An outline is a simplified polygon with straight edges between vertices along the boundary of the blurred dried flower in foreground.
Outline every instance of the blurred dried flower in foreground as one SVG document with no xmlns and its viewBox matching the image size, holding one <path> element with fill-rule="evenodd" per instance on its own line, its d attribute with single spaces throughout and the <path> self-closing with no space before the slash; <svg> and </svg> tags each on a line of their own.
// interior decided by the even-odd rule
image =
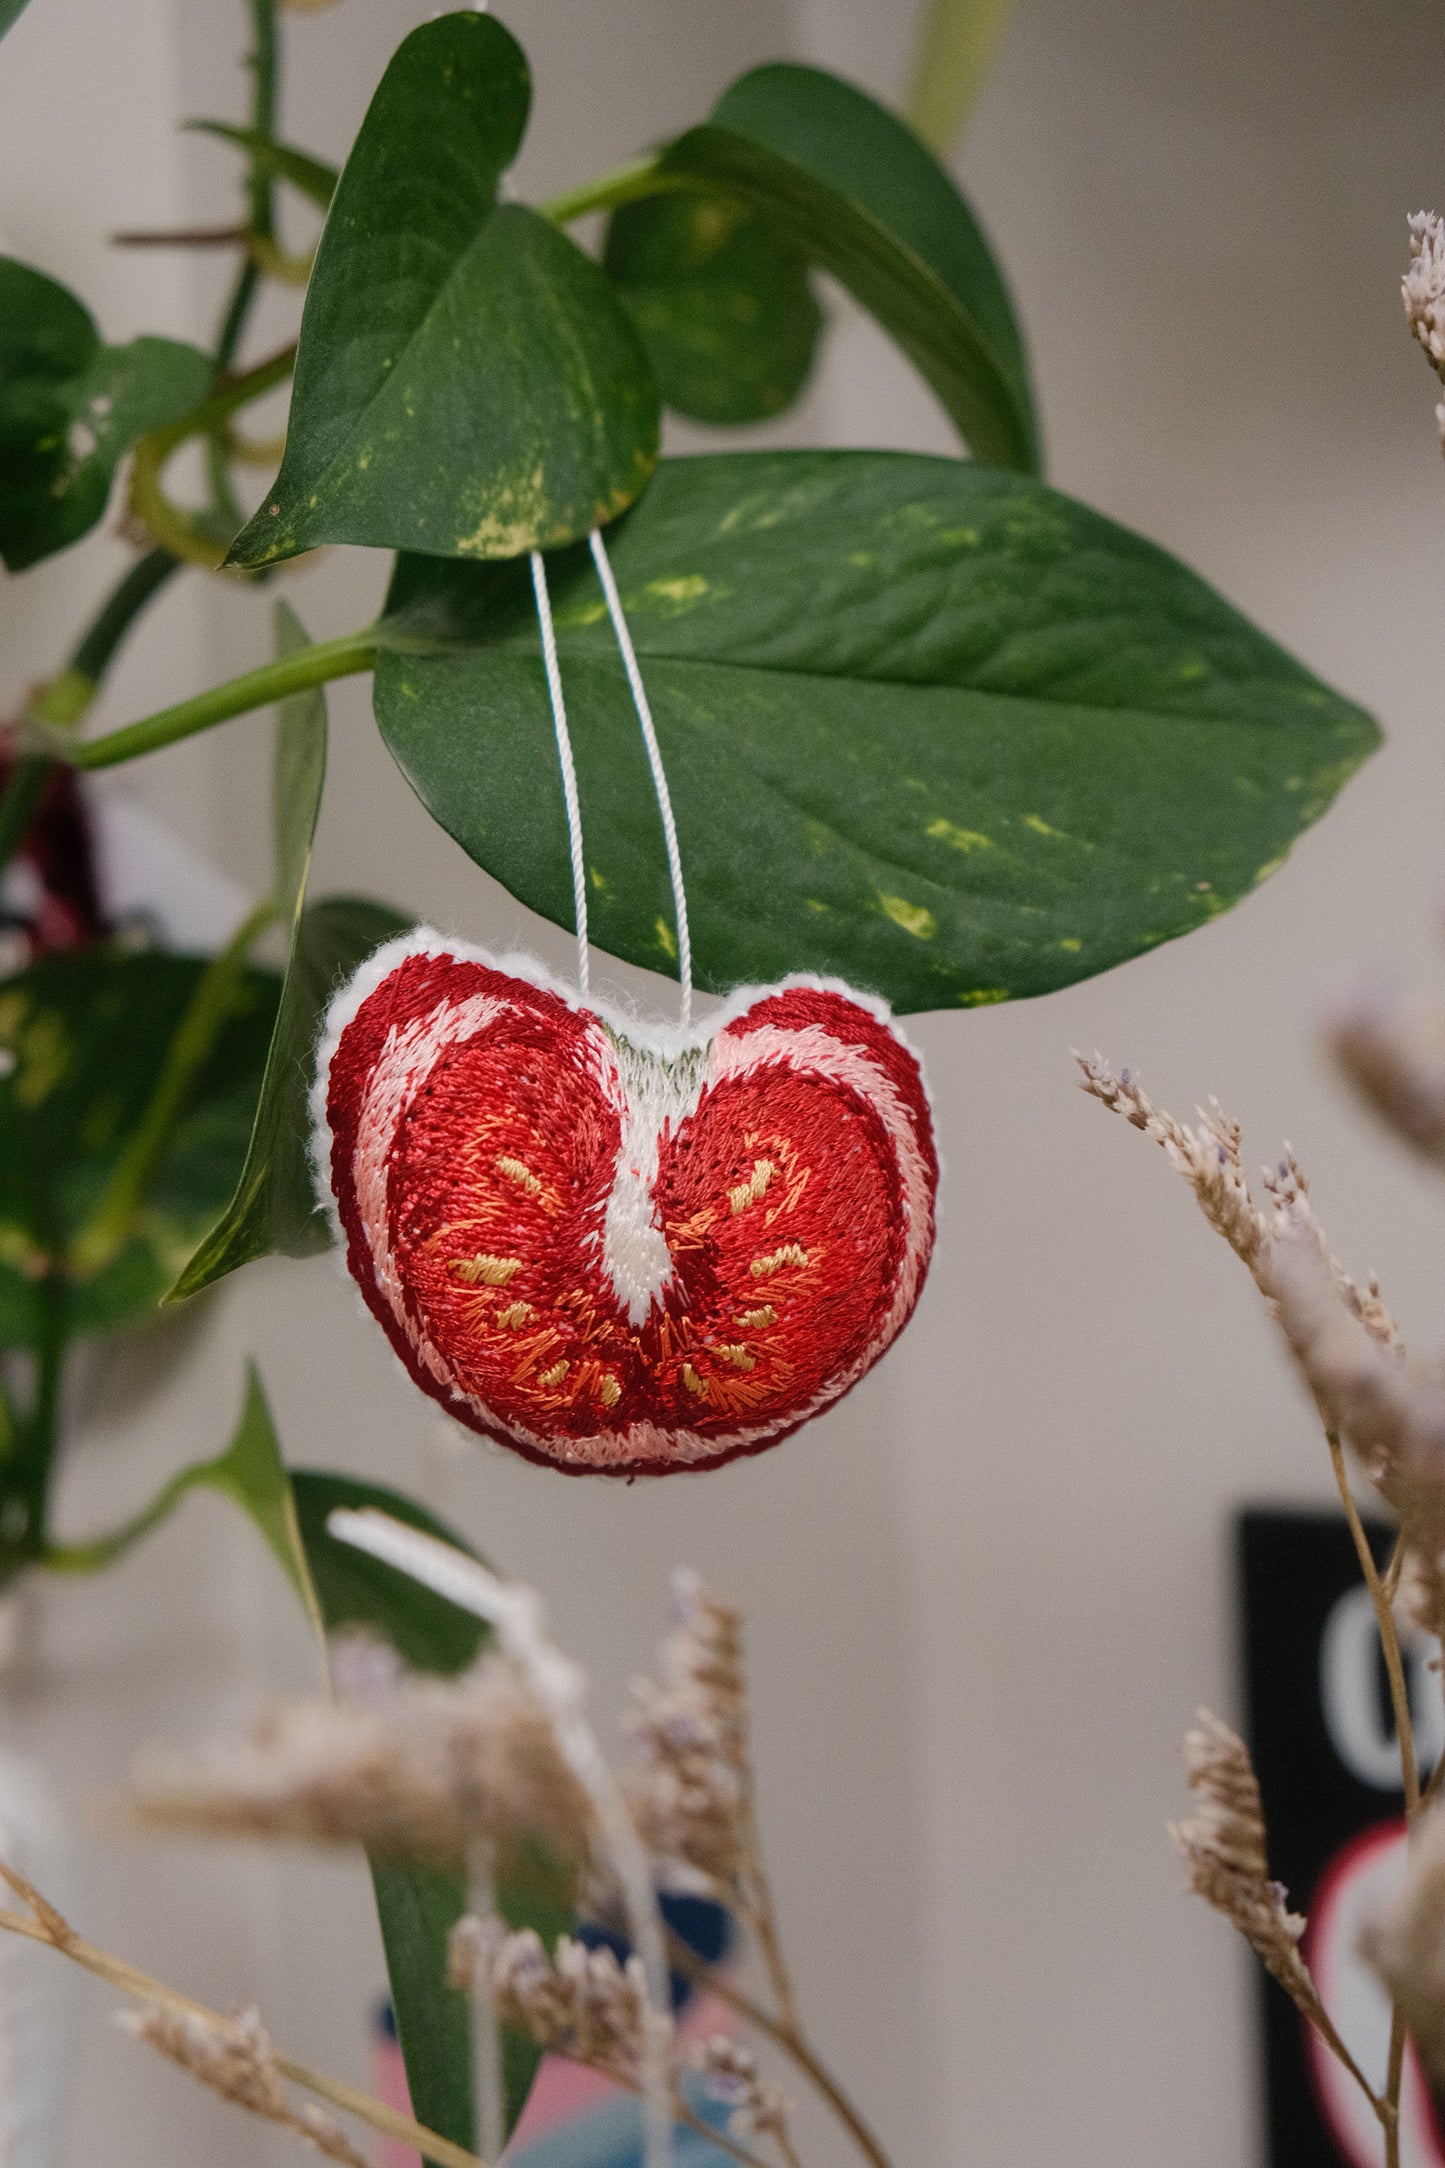
<svg viewBox="0 0 1445 2168">
<path fill-rule="evenodd" d="M 1406 1556 L 1400 1591 L 1410 1616 L 1427 1632 L 1438 1634 L 1445 1623 L 1445 1368 L 1409 1355 L 1398 1342 L 1382 1343 L 1345 1301 L 1318 1252 L 1309 1245 L 1282 1239 L 1277 1245 L 1271 1271 L 1275 1308 L 1283 1331 L 1316 1400 L 1328 1432 L 1348 1442 L 1372 1483 L 1399 1515 Z"/>
<path fill-rule="evenodd" d="M 1245 1742 L 1215 1714 L 1201 1707 L 1182 1745 L 1187 1782 L 1199 1805 L 1188 1821 L 1170 1825 L 1170 1834 L 1188 1871 L 1191 1888 L 1228 1917 L 1295 2002 L 1313 2014 L 1319 1997 L 1296 1947 L 1307 1921 L 1287 1910 L 1281 1885 L 1269 1879 L 1263 1810 L 1257 1781 Z"/>
<path fill-rule="evenodd" d="M 729 2128 L 739 2137 L 772 2137 L 790 2163 L 795 2160 L 789 2132 L 790 2105 L 779 2087 L 761 2078 L 753 2052 L 747 2045 L 725 2035 L 715 2035 L 694 2045 L 689 2058 L 712 2097 L 733 2107 Z"/>
<path fill-rule="evenodd" d="M 1427 1009 L 1411 1014 L 1396 1013 L 1379 1000 L 1360 999 L 1331 1019 L 1326 1038 L 1339 1066 L 1364 1101 L 1408 1144 L 1439 1167 L 1445 1168 L 1445 1010 Z"/>
<path fill-rule="evenodd" d="M 1445 1812 L 1437 1807 L 1417 1821 L 1408 1851 L 1404 1882 L 1393 1904 L 1383 1916 L 1369 1923 L 1361 1937 L 1361 1952 L 1399 2006 L 1426 2068 L 1437 2082 L 1445 2081 Z"/>
<path fill-rule="evenodd" d="M 1420 211 L 1408 217 L 1410 261 L 1402 281 L 1402 296 L 1408 325 L 1436 371 L 1445 380 L 1445 224 L 1435 212 Z M 1436 405 L 1436 419 L 1442 445 L 1445 450 L 1445 402 Z"/>
<path fill-rule="evenodd" d="M 456 1681 L 376 1676 L 363 1698 L 283 1703 L 262 1714 L 240 1740 L 221 1743 L 199 1759 L 171 1758 L 151 1764 L 123 1804 L 131 1821 L 152 1830 L 299 1839 L 324 1844 L 359 1844 L 371 1852 L 463 1866 L 482 1844 L 504 1851 L 515 1840 L 539 1834 L 574 1854 L 584 1849 L 590 1818 L 585 1794 L 559 1754 L 548 1714 L 508 1661 L 488 1657 Z M 354 1678 L 359 1667 L 348 1663 L 341 1670 Z"/>
<path fill-rule="evenodd" d="M 643 1966 L 635 1954 L 621 1966 L 611 1947 L 590 1948 L 566 1935 L 558 1937 L 554 1962 L 534 1929 L 508 1933 L 502 1921 L 468 1917 L 457 1923 L 449 1940 L 449 1974 L 452 1985 L 474 1993 L 491 1991 L 499 2017 L 547 2049 L 637 2086 L 640 2082 L 648 2006 Z"/>
<path fill-rule="evenodd" d="M 673 1881 L 725 1900 L 746 1877 L 752 1855 L 747 1748 L 746 1692 L 741 1651 L 741 1614 L 708 1590 L 695 1573 L 679 1568 L 671 1580 L 675 1624 L 659 1649 L 660 1682 L 637 1680 L 626 1730 L 638 1760 L 626 1784 L 627 1803 L 644 1842 L 657 1859 L 673 1870 Z"/>
<path fill-rule="evenodd" d="M 224 2019 L 209 2014 L 154 2002 L 136 2010 L 117 2013 L 118 2025 L 160 2051 L 214 2091 L 266 2120 L 286 2128 L 323 2155 L 350 2168 L 369 2168 L 365 2158 L 350 2145 L 336 2121 L 322 2110 L 309 2104 L 299 2112 L 291 2107 L 282 2084 L 270 2039 L 254 2007 Z"/>
</svg>

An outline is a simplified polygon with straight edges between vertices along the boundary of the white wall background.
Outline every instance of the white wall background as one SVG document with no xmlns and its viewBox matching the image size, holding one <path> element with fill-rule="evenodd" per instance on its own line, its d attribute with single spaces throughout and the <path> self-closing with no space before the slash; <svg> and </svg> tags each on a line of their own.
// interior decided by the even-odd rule
<svg viewBox="0 0 1445 2168">
<path fill-rule="evenodd" d="M 750 1608 L 764 1811 L 787 1932 L 811 2022 L 909 2168 L 1157 2161 L 1171 2168 L 1241 2168 L 1257 2156 L 1250 1980 L 1221 1926 L 1183 1903 L 1161 1824 L 1181 1804 L 1174 1745 L 1196 1700 L 1234 1708 L 1227 1516 L 1243 1498 L 1326 1496 L 1324 1458 L 1239 1267 L 1209 1235 L 1159 1156 L 1070 1090 L 1069 1045 L 1103 1046 L 1182 1111 L 1212 1090 L 1245 1119 L 1259 1159 L 1292 1138 L 1344 1257 L 1380 1269 L 1409 1331 L 1434 1339 L 1442 1200 L 1355 1119 L 1314 1050 L 1318 1009 L 1363 960 L 1437 976 L 1444 491 L 1425 369 L 1408 347 L 1395 294 L 1407 212 L 1445 192 L 1445 84 L 1432 2 L 1024 0 L 958 167 L 1011 272 L 1033 344 L 1054 480 L 1177 550 L 1388 727 L 1389 745 L 1259 897 L 1203 933 L 1060 997 L 916 1023 L 940 1105 L 948 1169 L 944 1234 L 923 1309 L 904 1343 L 844 1407 L 778 1453 L 695 1482 L 621 1489 L 566 1482 L 486 1451 L 449 1449 L 329 1264 L 266 1266 L 84 1380 L 63 1511 L 76 1531 L 106 1521 L 227 1430 L 248 1350 L 261 1359 L 291 1457 L 384 1475 L 449 1512 L 503 1565 L 546 1586 L 561 1634 L 589 1657 L 603 1711 L 648 1652 L 667 1565 L 688 1558 Z M 77 285 L 114 339 L 145 329 L 206 335 L 216 274 L 193 261 L 109 252 L 107 229 L 226 212 L 228 154 L 169 131 L 177 113 L 239 111 L 237 0 L 36 0 L 0 52 L 0 234 L 13 251 Z M 247 1696 L 305 1678 L 307 1650 L 271 1566 L 220 1504 L 203 1501 L 104 1582 L 46 1593 L 41 1681 L 3 1704 L 3 1735 L 44 1755 L 77 1810 L 115 1780 L 143 1738 L 182 1738 Z M 255 1995 L 292 2052 L 356 2076 L 380 1968 L 358 1870 L 124 1847 L 103 1836 L 83 1843 L 75 1900 L 84 1931 L 221 2004 Z M 822 60 L 893 96 L 903 79 L 910 11 L 875 0 L 504 0 L 536 66 L 538 111 L 517 180 L 524 195 L 562 185 L 697 117 L 733 72 L 781 52 Z M 337 689 L 317 887 L 370 887 L 474 938 L 528 941 L 564 965 L 567 947 L 473 870 L 410 800 L 350 684 Z M 94 1992 L 68 2159 L 161 2168 L 283 2159 L 271 2140 L 108 2032 Z M 244 883 L 261 878 L 267 725 L 259 717 L 137 766 L 121 780 Z M 117 670 L 101 719 L 119 724 L 261 655 L 266 603 L 196 581 L 173 589 Z M 338 157 L 418 0 L 353 0 L 292 25 L 285 133 Z M 927 397 L 869 328 L 844 317 L 793 438 L 950 448 Z M 77 619 L 124 560 L 101 538 L 0 590 L 0 693 L 54 666 Z M 291 595 L 317 637 L 360 622 L 378 592 L 378 565 L 338 551 Z M 814 2125 L 810 2161 L 840 2157 Z"/>
</svg>

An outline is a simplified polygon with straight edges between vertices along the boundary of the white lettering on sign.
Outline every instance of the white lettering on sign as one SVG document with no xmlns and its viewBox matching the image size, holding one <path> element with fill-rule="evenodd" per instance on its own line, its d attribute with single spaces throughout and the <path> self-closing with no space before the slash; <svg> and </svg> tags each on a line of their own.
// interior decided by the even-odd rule
<svg viewBox="0 0 1445 2168">
<path fill-rule="evenodd" d="M 1320 1644 L 1320 1690 L 1323 1715 L 1330 1740 L 1344 1765 L 1358 1781 L 1379 1790 L 1401 1789 L 1398 1738 L 1381 1685 L 1383 1675 L 1378 1629 L 1369 1590 L 1362 1585 L 1346 1592 L 1333 1605 L 1326 1620 Z M 1445 1707 L 1438 1673 L 1429 1667 L 1439 1658 L 1439 1643 L 1416 1629 L 1401 1635 L 1416 1752 L 1422 1776 L 1432 1768 L 1445 1747 Z"/>
</svg>

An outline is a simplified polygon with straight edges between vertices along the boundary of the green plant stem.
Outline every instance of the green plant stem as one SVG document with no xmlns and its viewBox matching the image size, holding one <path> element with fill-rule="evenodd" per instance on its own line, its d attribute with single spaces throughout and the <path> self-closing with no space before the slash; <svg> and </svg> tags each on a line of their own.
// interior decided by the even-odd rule
<svg viewBox="0 0 1445 2168">
<path fill-rule="evenodd" d="M 538 206 L 540 214 L 561 227 L 592 211 L 611 208 L 655 194 L 697 188 L 699 184 L 689 177 L 669 173 L 661 166 L 661 152 L 636 159 L 607 174 L 584 183 Z"/>
<path fill-rule="evenodd" d="M 107 599 L 75 647 L 67 669 L 86 680 L 93 692 L 98 688 L 109 665 L 135 620 L 180 568 L 180 560 L 167 550 L 157 547 L 138 559 Z"/>
<path fill-rule="evenodd" d="M 248 61 L 253 74 L 252 127 L 268 138 L 276 135 L 279 89 L 279 43 L 275 0 L 250 0 L 255 45 Z M 253 160 L 248 180 L 249 230 L 251 237 L 273 239 L 275 231 L 273 182 L 270 176 Z"/>
<path fill-rule="evenodd" d="M 369 670 L 375 665 L 379 644 L 375 627 L 368 627 L 267 664 L 98 739 L 68 747 L 56 732 L 45 737 L 46 749 L 75 767 L 86 771 L 111 767 L 174 744 L 228 719 L 337 678 Z"/>
<path fill-rule="evenodd" d="M 217 375 L 224 375 L 233 365 L 262 277 L 256 264 L 248 257 L 241 268 L 223 314 L 215 351 Z"/>
<path fill-rule="evenodd" d="M 78 1578 L 110 1566 L 169 1516 L 181 1499 L 192 1490 L 203 1486 L 209 1477 L 209 1464 L 181 1469 L 162 1488 L 153 1499 L 119 1527 L 102 1536 L 78 1542 L 59 1544 L 46 1542 L 38 1562 L 52 1572 Z"/>
<path fill-rule="evenodd" d="M 91 704 L 116 653 L 138 616 L 180 567 L 180 561 L 171 551 L 157 548 L 137 561 L 111 592 L 79 640 L 63 673 L 31 704 L 33 719 L 56 726 L 77 724 Z M 16 762 L 0 800 L 0 874 L 4 871 L 35 818 L 53 762 L 32 755 Z"/>
<path fill-rule="evenodd" d="M 99 1208 L 75 1241 L 68 1264 L 77 1276 L 90 1276 L 110 1262 L 129 1240 L 175 1125 L 233 1007 L 246 960 L 258 937 L 278 916 L 275 900 L 267 898 L 248 915 L 226 946 L 211 960 L 176 1031 L 147 1109 L 128 1142 Z"/>
<path fill-rule="evenodd" d="M 200 527 L 195 518 L 167 498 L 162 485 L 165 467 L 181 445 L 197 436 L 216 437 L 234 412 L 286 380 L 294 368 L 296 349 L 294 342 L 247 371 L 221 382 L 204 402 L 176 422 L 141 439 L 132 453 L 131 507 L 157 541 L 178 557 L 216 570 L 226 555 L 225 545 Z"/>
</svg>

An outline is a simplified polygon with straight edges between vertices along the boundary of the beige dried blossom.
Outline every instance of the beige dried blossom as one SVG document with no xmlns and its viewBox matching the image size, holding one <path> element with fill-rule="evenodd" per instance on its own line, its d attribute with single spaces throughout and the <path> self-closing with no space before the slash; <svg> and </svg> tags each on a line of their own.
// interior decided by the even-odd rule
<svg viewBox="0 0 1445 2168">
<path fill-rule="evenodd" d="M 559 1754 L 548 1715 L 508 1661 L 488 1657 L 456 1681 L 376 1675 L 364 1695 L 279 1705 L 262 1714 L 239 1740 L 220 1743 L 202 1758 L 155 1760 L 124 1803 L 129 1820 L 149 1829 L 365 1846 L 369 1852 L 465 1866 L 481 1846 L 503 1852 L 517 1839 L 534 1833 L 575 1854 L 584 1850 L 590 1821 L 585 1794 Z"/>
<path fill-rule="evenodd" d="M 352 2147 L 339 2126 L 324 2110 L 309 2104 L 298 2111 L 290 2105 L 277 2067 L 272 2043 L 254 2007 L 227 2018 L 156 2002 L 116 2014 L 121 2027 L 160 2051 L 214 2091 L 265 2120 L 284 2127 L 327 2158 L 345 2164 L 345 2168 L 369 2168 L 363 2156 Z"/>
<path fill-rule="evenodd" d="M 1199 1805 L 1191 1819 L 1170 1826 L 1169 1833 L 1187 1869 L 1191 1889 L 1228 1917 L 1274 1976 L 1302 2009 L 1314 2014 L 1320 2000 L 1296 1946 L 1307 1922 L 1286 1909 L 1284 1889 L 1269 1878 L 1262 1801 L 1247 1749 L 1237 1734 L 1211 1711 L 1200 1709 L 1182 1745 L 1187 1782 Z"/>
<path fill-rule="evenodd" d="M 490 1992 L 500 2018 L 530 2036 L 538 2045 L 637 2086 L 644 2058 L 644 2026 L 649 2012 L 641 1959 L 632 1954 L 623 1966 L 609 1946 L 591 1948 L 565 1935 L 558 1937 L 554 1959 L 549 1959 L 540 1937 L 531 1928 L 510 1934 L 499 1920 L 469 1917 L 457 1923 L 449 1942 L 449 1974 L 453 1985 L 471 1992 Z"/>
<path fill-rule="evenodd" d="M 1424 2064 L 1437 2083 L 1445 2080 L 1445 1811 L 1436 1806 L 1417 1822 L 1412 1833 L 1403 1884 L 1394 1902 L 1382 1916 L 1370 1922 L 1361 1936 L 1361 1954 L 1378 1975 L 1401 2010 Z"/>
<path fill-rule="evenodd" d="M 715 2035 L 694 2044 L 688 2061 L 699 2073 L 710 2096 L 733 2109 L 728 2128 L 736 2137 L 772 2137 L 791 2158 L 790 2122 L 791 2106 L 781 2089 L 760 2076 L 754 2054 L 746 2044 L 726 2035 Z"/>
<path fill-rule="evenodd" d="M 1421 211 L 1409 217 L 1410 261 L 1402 281 L 1402 294 L 1407 322 L 1438 375 L 1445 377 L 1445 223 L 1437 213 Z M 1445 403 L 1439 403 L 1434 410 L 1441 443 L 1445 450 Z"/>
<path fill-rule="evenodd" d="M 1397 1337 L 1384 1341 L 1351 1306 L 1313 1244 L 1284 1237 L 1275 1243 L 1270 1272 L 1277 1318 L 1331 1434 L 1349 1444 L 1371 1481 L 1399 1516 L 1406 1552 L 1399 1597 L 1409 1616 L 1427 1632 L 1439 1635 L 1445 1622 L 1445 1368 L 1407 1354 Z"/>
<path fill-rule="evenodd" d="M 1360 999 L 1334 1017 L 1326 1037 L 1339 1066 L 1365 1102 L 1402 1139 L 1438 1167 L 1445 1167 L 1445 1011 L 1431 1008 L 1409 1016 L 1396 1013 L 1378 999 Z"/>
<path fill-rule="evenodd" d="M 1191 1128 L 1153 1106 L 1127 1068 L 1116 1076 L 1101 1056 L 1088 1057 L 1074 1052 L 1083 1075 L 1081 1088 L 1160 1144 L 1173 1165 L 1193 1189 L 1205 1216 L 1247 1265 L 1266 1299 L 1275 1302 L 1274 1261 L 1284 1239 L 1316 1252 L 1342 1302 L 1368 1333 L 1384 1346 L 1398 1346 L 1398 1333 L 1373 1277 L 1363 1289 L 1350 1278 L 1337 1259 L 1314 1212 L 1304 1172 L 1289 1146 L 1275 1166 L 1262 1170 L 1267 1209 L 1255 1202 L 1242 1166 L 1240 1125 L 1224 1113 L 1215 1100 L 1199 1112 L 1199 1127 Z"/>
<path fill-rule="evenodd" d="M 675 1624 L 659 1651 L 660 1681 L 636 1681 L 626 1729 L 637 1760 L 626 1785 L 629 1808 L 645 1844 L 671 1871 L 673 1880 L 718 1897 L 734 1893 L 751 1868 L 753 1858 L 745 1680 L 742 1666 L 741 1615 L 706 1588 L 696 1573 L 679 1568 L 671 1581 Z"/>
</svg>

